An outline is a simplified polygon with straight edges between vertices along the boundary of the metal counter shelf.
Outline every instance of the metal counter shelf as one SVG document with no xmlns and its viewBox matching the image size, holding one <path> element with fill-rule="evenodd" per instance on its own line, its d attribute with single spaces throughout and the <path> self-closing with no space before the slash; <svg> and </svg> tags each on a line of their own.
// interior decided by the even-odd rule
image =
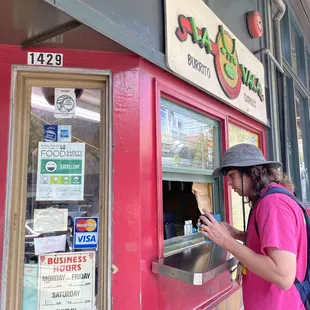
<svg viewBox="0 0 310 310">
<path fill-rule="evenodd" d="M 196 232 L 198 233 L 188 234 L 190 235 L 179 236 L 165 240 L 164 241 L 164 256 L 166 257 L 185 250 L 189 248 L 194 247 L 201 244 L 205 244 L 205 242 L 204 238 L 200 232 Z M 183 229 L 183 224 L 182 227 Z"/>
<path fill-rule="evenodd" d="M 152 267 L 153 272 L 160 275 L 165 276 L 196 285 L 201 285 L 220 274 L 236 265 L 238 262 L 232 255 L 221 247 L 211 242 L 210 243 L 206 243 L 184 250 L 183 251 L 161 259 L 157 262 L 153 262 Z"/>
</svg>

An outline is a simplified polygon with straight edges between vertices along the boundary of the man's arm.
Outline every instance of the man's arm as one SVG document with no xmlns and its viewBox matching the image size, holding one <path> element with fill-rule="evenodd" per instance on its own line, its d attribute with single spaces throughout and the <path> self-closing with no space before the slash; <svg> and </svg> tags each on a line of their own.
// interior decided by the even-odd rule
<svg viewBox="0 0 310 310">
<path fill-rule="evenodd" d="M 232 239 L 228 239 L 226 243 L 223 244 L 223 247 L 236 257 L 242 264 L 252 272 L 264 279 L 276 285 L 282 289 L 286 290 L 290 288 L 293 284 L 296 276 L 296 255 L 290 252 L 277 249 L 278 248 L 267 248 L 266 251 L 267 255 L 258 254 L 253 251 L 244 245 L 239 243 Z"/>
<path fill-rule="evenodd" d="M 239 240 L 243 242 L 245 241 L 245 238 L 246 234 L 244 232 L 239 230 L 228 223 L 224 222 L 221 223 L 226 227 L 233 238 Z"/>
<path fill-rule="evenodd" d="M 294 282 L 296 275 L 296 255 L 292 252 L 286 251 L 273 247 L 266 247 L 265 249 L 266 255 L 258 254 L 244 245 L 235 240 L 224 223 L 218 223 L 208 210 L 204 210 L 207 217 L 201 216 L 200 218 L 203 224 L 202 227 L 202 234 L 234 255 L 244 266 L 257 275 L 266 280 L 276 285 L 285 290 L 290 288 Z"/>
</svg>

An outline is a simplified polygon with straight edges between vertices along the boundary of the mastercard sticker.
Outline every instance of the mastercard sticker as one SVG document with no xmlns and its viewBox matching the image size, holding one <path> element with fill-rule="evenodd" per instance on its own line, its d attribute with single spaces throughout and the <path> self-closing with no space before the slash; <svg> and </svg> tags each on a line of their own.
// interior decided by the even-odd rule
<svg viewBox="0 0 310 310">
<path fill-rule="evenodd" d="M 78 217 L 74 219 L 74 239 L 73 248 L 76 249 L 96 249 L 97 251 L 98 245 L 98 230 L 99 218 L 97 217 Z"/>
</svg>

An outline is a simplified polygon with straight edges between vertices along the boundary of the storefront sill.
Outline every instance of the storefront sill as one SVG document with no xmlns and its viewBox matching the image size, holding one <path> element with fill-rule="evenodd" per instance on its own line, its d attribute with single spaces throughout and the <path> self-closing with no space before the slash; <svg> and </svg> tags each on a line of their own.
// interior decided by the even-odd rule
<svg viewBox="0 0 310 310">
<path fill-rule="evenodd" d="M 229 269 L 237 264 L 237 260 L 228 252 L 219 246 L 211 243 L 194 247 L 172 255 L 161 259 L 157 262 L 153 262 L 152 267 L 152 271 L 157 274 L 175 279 L 195 285 L 202 285 L 218 275 Z"/>
</svg>

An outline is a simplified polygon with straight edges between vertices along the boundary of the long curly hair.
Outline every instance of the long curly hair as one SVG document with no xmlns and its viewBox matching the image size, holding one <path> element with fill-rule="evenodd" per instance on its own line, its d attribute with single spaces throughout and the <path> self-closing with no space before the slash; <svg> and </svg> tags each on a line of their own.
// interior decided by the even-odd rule
<svg viewBox="0 0 310 310">
<path fill-rule="evenodd" d="M 278 170 L 267 165 L 259 166 L 248 167 L 241 169 L 239 168 L 240 172 L 246 175 L 250 178 L 252 182 L 252 186 L 249 194 L 247 198 L 249 203 L 251 203 L 251 206 L 255 206 L 259 199 L 262 192 L 264 188 L 273 183 L 279 184 L 283 186 L 290 191 L 294 192 L 294 186 L 292 182 L 287 175 L 283 173 Z"/>
</svg>

